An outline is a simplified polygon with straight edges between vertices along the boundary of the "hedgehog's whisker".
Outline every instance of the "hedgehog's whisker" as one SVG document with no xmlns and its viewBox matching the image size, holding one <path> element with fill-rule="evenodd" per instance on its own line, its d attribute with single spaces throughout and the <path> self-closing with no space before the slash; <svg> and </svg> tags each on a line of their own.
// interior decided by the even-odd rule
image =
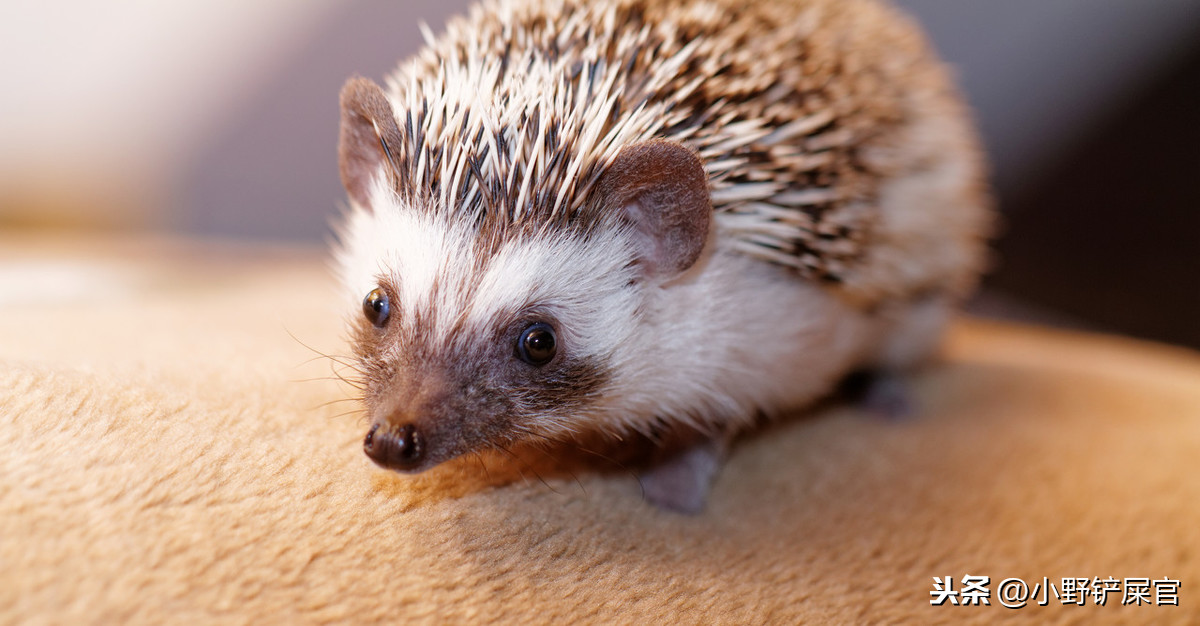
<svg viewBox="0 0 1200 626">
<path fill-rule="evenodd" d="M 356 414 L 363 413 L 366 411 L 363 409 L 355 409 L 330 416 L 330 419 L 335 419 Z"/>
<path fill-rule="evenodd" d="M 347 402 L 360 402 L 359 398 L 348 397 L 346 398 L 340 398 L 324 402 L 310 408 L 310 410 L 315 410 L 327 407 L 335 404 Z"/>
<path fill-rule="evenodd" d="M 539 438 L 545 441 L 537 441 L 537 445 L 531 446 L 546 458 L 558 465 L 561 460 L 550 453 L 552 447 L 570 447 L 565 442 L 554 439 L 546 435 L 525 429 L 521 429 L 524 434 Z M 588 492 L 576 474 L 569 467 L 561 467 L 578 485 L 585 494 Z"/>
<path fill-rule="evenodd" d="M 324 358 L 343 366 L 351 369 L 361 374 L 367 374 L 357 366 L 353 362 L 349 361 L 349 357 L 329 354 L 315 348 L 302 341 L 292 333 L 289 329 L 285 328 L 285 332 L 295 341 L 303 347 L 314 353 L 316 356 L 302 363 L 302 365 L 310 362 L 319 358 Z"/>
<path fill-rule="evenodd" d="M 332 381 L 361 383 L 358 379 L 353 378 L 349 379 L 336 375 L 331 376 L 321 376 L 297 379 L 290 379 L 290 382 L 299 383 L 322 381 Z"/>
<path fill-rule="evenodd" d="M 568 439 L 560 439 L 556 437 L 542 433 L 527 430 L 523 433 L 540 438 L 551 444 L 577 450 L 589 454 L 609 463 L 614 467 L 634 478 L 642 492 L 644 497 L 644 488 L 641 483 L 640 475 L 633 469 L 623 463 L 612 457 L 597 451 L 591 449 L 575 441 Z M 578 479 L 573 472 L 568 471 L 578 483 Z"/>
<path fill-rule="evenodd" d="M 359 378 L 348 378 L 338 371 L 334 369 L 331 362 L 330 371 L 337 379 L 346 384 L 361 392 L 365 391 L 366 387 L 365 382 Z"/>
<path fill-rule="evenodd" d="M 506 447 L 500 444 L 494 444 L 494 447 L 507 454 L 515 460 L 519 466 L 518 470 L 521 474 L 523 478 L 525 477 L 524 470 L 527 469 L 532 472 L 539 482 L 548 489 L 553 492 L 561 495 L 561 493 L 547 482 L 536 469 L 526 463 L 517 455 Z M 526 477 L 526 485 L 528 481 Z"/>
<path fill-rule="evenodd" d="M 491 479 L 490 472 L 487 467 L 484 459 L 484 455 L 478 451 L 474 451 L 472 454 L 476 459 L 483 470 L 487 483 L 492 483 Z"/>
<path fill-rule="evenodd" d="M 301 362 L 298 366 L 303 366 L 318 360 L 323 359 L 329 360 L 336 364 L 346 368 L 351 369 L 363 375 L 365 372 L 352 362 L 348 362 L 344 359 L 350 358 L 343 356 L 321 354 Z"/>
</svg>

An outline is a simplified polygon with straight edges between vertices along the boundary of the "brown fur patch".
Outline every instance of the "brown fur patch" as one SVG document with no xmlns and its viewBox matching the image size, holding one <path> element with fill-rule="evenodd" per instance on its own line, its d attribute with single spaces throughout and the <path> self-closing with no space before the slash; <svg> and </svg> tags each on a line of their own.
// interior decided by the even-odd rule
<svg viewBox="0 0 1200 626">
<path fill-rule="evenodd" d="M 339 141 L 339 163 L 341 180 L 351 198 L 365 208 L 370 208 L 370 185 L 381 164 L 388 162 L 393 173 L 398 175 L 402 170 L 396 168 L 392 149 L 401 145 L 402 140 L 393 110 L 381 88 L 370 80 L 362 77 L 355 77 L 347 81 L 340 94 L 341 122 Z"/>
</svg>

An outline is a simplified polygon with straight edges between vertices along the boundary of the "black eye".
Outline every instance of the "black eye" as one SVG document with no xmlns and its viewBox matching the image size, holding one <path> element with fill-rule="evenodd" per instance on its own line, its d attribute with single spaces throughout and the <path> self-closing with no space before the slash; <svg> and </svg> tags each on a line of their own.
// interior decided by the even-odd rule
<svg viewBox="0 0 1200 626">
<path fill-rule="evenodd" d="M 362 305 L 363 313 L 370 322 L 377 327 L 382 328 L 387 321 L 390 310 L 389 300 L 384 290 L 380 288 L 376 288 L 367 294 L 363 301 Z"/>
<path fill-rule="evenodd" d="M 556 338 L 552 327 L 548 323 L 539 322 L 529 326 L 522 331 L 517 342 L 517 353 L 520 358 L 531 365 L 541 366 L 553 359 L 556 353 Z"/>
</svg>

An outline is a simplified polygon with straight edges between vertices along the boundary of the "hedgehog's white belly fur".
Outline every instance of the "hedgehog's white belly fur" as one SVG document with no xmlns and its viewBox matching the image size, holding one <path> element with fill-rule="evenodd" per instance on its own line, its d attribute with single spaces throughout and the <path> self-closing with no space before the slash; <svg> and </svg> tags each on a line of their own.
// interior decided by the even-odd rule
<svg viewBox="0 0 1200 626">
<path fill-rule="evenodd" d="M 719 428 L 737 430 L 762 411 L 769 415 L 804 406 L 826 395 L 843 376 L 858 368 L 904 368 L 925 358 L 936 344 L 951 305 L 942 298 L 886 305 L 868 313 L 810 281 L 798 280 L 784 269 L 720 249 L 660 295 L 657 313 L 646 317 L 658 323 L 640 329 L 654 337 L 654 348 L 619 370 L 621 395 L 606 420 L 634 426 L 647 417 L 658 416 L 689 423 L 703 429 Z"/>
</svg>

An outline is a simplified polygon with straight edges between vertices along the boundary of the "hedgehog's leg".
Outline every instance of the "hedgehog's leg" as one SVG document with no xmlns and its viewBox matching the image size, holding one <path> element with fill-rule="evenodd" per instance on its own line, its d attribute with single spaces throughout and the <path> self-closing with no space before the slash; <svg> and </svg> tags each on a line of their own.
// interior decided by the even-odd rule
<svg viewBox="0 0 1200 626">
<path fill-rule="evenodd" d="M 923 297 L 906 305 L 894 314 L 891 330 L 876 357 L 875 364 L 878 369 L 897 371 L 912 369 L 929 361 L 938 348 L 951 314 L 952 308 L 951 300 L 945 296 L 938 294 Z"/>
<path fill-rule="evenodd" d="M 840 390 L 843 395 L 863 409 L 873 415 L 891 420 L 909 417 L 914 411 L 914 406 L 909 389 L 909 384 L 900 373 L 894 370 L 880 368 L 859 370 L 850 374 L 842 381 Z"/>
<path fill-rule="evenodd" d="M 661 508 L 687 514 L 697 514 L 703 509 L 714 478 L 723 463 L 732 439 L 731 435 L 723 434 L 701 440 L 689 446 L 672 450 L 668 455 L 640 473 L 639 478 L 646 500 Z"/>
<path fill-rule="evenodd" d="M 931 295 L 912 302 L 893 314 L 892 328 L 872 361 L 863 369 L 849 376 L 844 387 L 858 404 L 871 413 L 889 419 L 905 418 L 915 412 L 915 404 L 911 397 L 905 373 L 928 362 L 936 351 L 950 316 L 951 306 L 949 299 L 938 295 Z"/>
</svg>

